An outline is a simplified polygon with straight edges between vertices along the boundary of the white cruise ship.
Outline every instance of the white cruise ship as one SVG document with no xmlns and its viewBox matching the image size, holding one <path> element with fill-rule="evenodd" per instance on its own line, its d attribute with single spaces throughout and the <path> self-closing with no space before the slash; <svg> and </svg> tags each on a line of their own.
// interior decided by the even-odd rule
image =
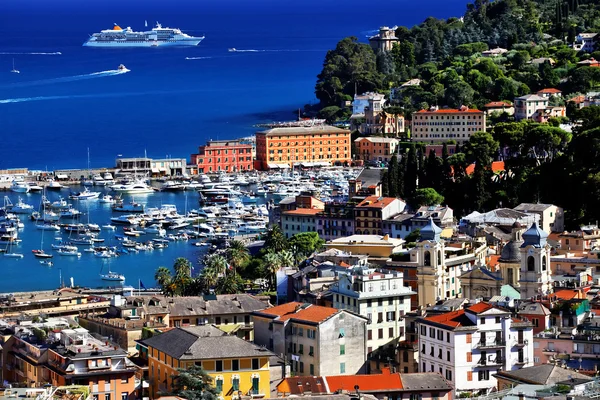
<svg viewBox="0 0 600 400">
<path fill-rule="evenodd" d="M 92 47 L 141 47 L 174 46 L 197 46 L 204 38 L 204 36 L 198 37 L 193 37 L 187 34 L 183 33 L 180 29 L 164 27 L 157 23 L 155 28 L 149 31 L 139 32 L 135 32 L 128 26 L 125 30 L 116 24 L 112 29 L 103 30 L 99 33 L 95 33 L 82 45 Z"/>
</svg>

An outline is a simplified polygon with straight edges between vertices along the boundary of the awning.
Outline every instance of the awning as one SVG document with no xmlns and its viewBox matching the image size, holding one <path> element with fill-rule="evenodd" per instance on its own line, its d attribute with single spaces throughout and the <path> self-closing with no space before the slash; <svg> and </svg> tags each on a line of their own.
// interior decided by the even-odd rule
<svg viewBox="0 0 600 400">
<path fill-rule="evenodd" d="M 151 171 L 153 173 L 158 173 L 160 172 L 158 168 L 152 168 Z"/>
<path fill-rule="evenodd" d="M 330 166 L 330 163 L 328 162 L 315 162 L 315 164 L 314 162 L 315 166 Z"/>
<path fill-rule="evenodd" d="M 291 167 L 287 164 L 277 164 L 278 166 L 278 168 L 283 169 L 288 169 Z"/>
<path fill-rule="evenodd" d="M 278 164 L 268 164 L 268 168 L 271 169 L 277 169 L 279 168 Z"/>
<path fill-rule="evenodd" d="M 312 167 L 316 164 L 312 162 L 303 162 L 300 164 L 304 167 Z"/>
<path fill-rule="evenodd" d="M 68 179 L 68 175 L 64 174 L 57 174 L 56 177 L 58 179 Z"/>
</svg>

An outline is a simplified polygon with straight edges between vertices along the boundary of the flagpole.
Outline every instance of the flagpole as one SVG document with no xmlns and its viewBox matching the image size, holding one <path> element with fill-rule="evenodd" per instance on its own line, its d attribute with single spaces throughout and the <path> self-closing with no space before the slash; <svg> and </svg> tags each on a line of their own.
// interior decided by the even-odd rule
<svg viewBox="0 0 600 400">
<path fill-rule="evenodd" d="M 141 294 L 141 281 L 138 277 L 138 296 L 142 295 Z"/>
</svg>

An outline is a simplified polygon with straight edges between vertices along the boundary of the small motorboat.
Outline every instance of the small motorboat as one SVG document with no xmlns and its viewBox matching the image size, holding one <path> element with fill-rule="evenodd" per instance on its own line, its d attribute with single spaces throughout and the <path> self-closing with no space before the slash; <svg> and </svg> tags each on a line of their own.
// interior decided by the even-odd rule
<svg viewBox="0 0 600 400">
<path fill-rule="evenodd" d="M 64 186 L 60 183 L 52 179 L 50 179 L 48 185 L 45 187 L 49 190 L 60 190 L 64 188 Z"/>
<path fill-rule="evenodd" d="M 228 51 L 231 52 L 235 52 L 238 50 L 235 48 L 228 48 Z"/>
<path fill-rule="evenodd" d="M 110 195 L 108 194 L 104 194 L 99 200 L 100 203 L 105 204 L 113 204 L 117 201 Z"/>
<path fill-rule="evenodd" d="M 40 264 L 48 266 L 53 266 L 53 262 L 51 261 L 46 260 L 42 260 L 41 259 Z"/>
<path fill-rule="evenodd" d="M 81 257 L 81 253 L 76 250 L 78 249 L 72 250 L 74 249 L 61 248 L 57 250 L 57 253 L 62 256 L 70 256 Z"/>
<path fill-rule="evenodd" d="M 118 67 L 118 71 L 128 71 L 128 69 L 123 65 L 125 64 L 120 64 Z"/>
<path fill-rule="evenodd" d="M 25 256 L 23 254 L 17 253 L 4 253 L 3 256 L 9 258 L 14 258 L 21 259 Z"/>
<path fill-rule="evenodd" d="M 100 195 L 100 192 L 93 192 L 89 191 L 86 186 L 84 190 L 84 191 L 71 194 L 69 198 L 73 200 L 89 200 L 98 199 Z"/>
<path fill-rule="evenodd" d="M 40 258 L 51 258 L 54 256 L 51 254 L 46 253 L 42 250 L 32 250 L 32 254 L 33 253 L 35 257 Z"/>
<path fill-rule="evenodd" d="M 106 225 L 102 225 L 102 229 L 109 230 L 114 230 L 112 231 L 116 230 L 116 226 L 108 224 Z"/>
<path fill-rule="evenodd" d="M 21 72 L 15 68 L 15 64 L 14 59 L 13 57 L 13 67 L 11 71 L 9 72 L 18 74 Z"/>
<path fill-rule="evenodd" d="M 102 280 L 109 281 L 116 281 L 121 282 L 125 281 L 125 277 L 123 274 L 119 274 L 114 272 L 110 272 L 110 271 L 106 274 L 102 274 L 100 275 Z"/>
</svg>

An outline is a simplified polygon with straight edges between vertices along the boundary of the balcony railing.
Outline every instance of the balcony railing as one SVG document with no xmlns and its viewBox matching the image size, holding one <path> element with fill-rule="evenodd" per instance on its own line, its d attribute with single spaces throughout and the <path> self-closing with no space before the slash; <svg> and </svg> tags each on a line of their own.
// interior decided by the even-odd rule
<svg viewBox="0 0 600 400">
<path fill-rule="evenodd" d="M 503 347 L 506 345 L 506 341 L 503 339 L 496 339 L 498 340 L 488 341 L 481 341 L 476 343 L 474 347 L 474 348 L 479 349 L 487 349 L 492 348 Z"/>
<path fill-rule="evenodd" d="M 494 358 L 488 359 L 482 358 L 476 363 L 480 366 L 494 366 L 501 365 L 505 362 L 503 357 L 496 357 Z"/>
<path fill-rule="evenodd" d="M 524 340 L 517 340 L 512 343 L 512 346 L 515 347 L 523 347 L 528 345 L 528 340 L 526 339 Z"/>
<path fill-rule="evenodd" d="M 522 358 L 518 358 L 516 362 L 515 361 L 515 365 L 523 365 L 528 363 L 528 358 L 526 357 Z"/>
</svg>

